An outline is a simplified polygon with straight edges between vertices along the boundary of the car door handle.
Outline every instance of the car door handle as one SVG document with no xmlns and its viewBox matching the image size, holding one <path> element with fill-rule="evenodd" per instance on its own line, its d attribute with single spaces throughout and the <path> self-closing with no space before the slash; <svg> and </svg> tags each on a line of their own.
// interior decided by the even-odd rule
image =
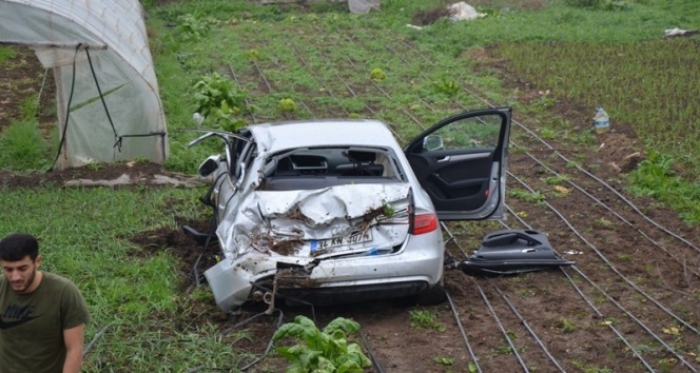
<svg viewBox="0 0 700 373">
<path fill-rule="evenodd" d="M 441 158 L 437 159 L 437 162 L 446 162 L 450 161 L 451 157 L 448 155 L 449 156 L 445 156 Z"/>
</svg>

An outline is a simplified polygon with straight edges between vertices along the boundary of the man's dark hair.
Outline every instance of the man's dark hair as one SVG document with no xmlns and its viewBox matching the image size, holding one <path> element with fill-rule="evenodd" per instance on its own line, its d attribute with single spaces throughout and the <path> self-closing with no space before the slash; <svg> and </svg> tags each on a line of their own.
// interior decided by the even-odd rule
<svg viewBox="0 0 700 373">
<path fill-rule="evenodd" d="M 32 261 L 37 260 L 39 249 L 37 239 L 30 234 L 17 233 L 9 235 L 0 241 L 0 260 L 13 262 L 22 260 L 24 257 L 29 256 Z"/>
</svg>

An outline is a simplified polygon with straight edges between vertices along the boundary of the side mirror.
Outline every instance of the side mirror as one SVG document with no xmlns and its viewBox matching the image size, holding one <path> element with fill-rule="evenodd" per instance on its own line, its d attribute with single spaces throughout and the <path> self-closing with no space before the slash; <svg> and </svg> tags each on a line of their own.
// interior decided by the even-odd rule
<svg viewBox="0 0 700 373">
<path fill-rule="evenodd" d="M 431 151 L 444 150 L 444 146 L 443 139 L 438 135 L 427 135 L 423 140 L 423 149 L 426 151 Z"/>
<path fill-rule="evenodd" d="M 199 166 L 198 171 L 199 177 L 206 178 L 212 174 L 218 169 L 219 165 L 218 156 L 210 156 Z"/>
</svg>

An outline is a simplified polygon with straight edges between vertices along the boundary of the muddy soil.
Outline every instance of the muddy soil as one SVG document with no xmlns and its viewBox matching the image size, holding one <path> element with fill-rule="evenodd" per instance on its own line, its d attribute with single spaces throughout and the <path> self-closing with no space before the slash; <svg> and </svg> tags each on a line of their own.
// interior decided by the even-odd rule
<svg viewBox="0 0 700 373">
<path fill-rule="evenodd" d="M 278 306 L 286 323 L 300 313 L 313 318 L 322 326 L 338 316 L 353 318 L 362 324 L 361 336 L 354 337 L 378 363 L 366 372 L 416 373 L 433 372 L 596 372 L 691 371 L 700 369 L 700 248 L 700 230 L 681 221 L 676 213 L 651 200 L 633 197 L 624 192 L 624 173 L 633 169 L 644 156 L 632 131 L 621 126 L 617 131 L 597 135 L 598 151 L 550 140 L 545 145 L 514 125 L 521 150 L 510 150 L 508 190 L 538 190 L 547 197 L 543 202 L 508 196 L 509 217 L 501 228 L 531 228 L 546 232 L 552 245 L 562 257 L 575 261 L 577 266 L 518 275 L 486 278 L 468 276 L 456 269 L 446 271 L 445 286 L 451 301 L 430 307 L 387 300 L 334 307 Z M 212 323 L 224 330 L 242 322 L 253 338 L 239 341 L 231 348 L 262 356 L 277 326 L 279 312 L 250 319 L 266 310 L 265 304 L 251 304 L 233 314 L 220 312 L 213 304 L 202 304 L 200 309 L 184 309 L 175 315 L 160 315 L 180 320 L 183 329 L 202 323 Z M 163 229 L 141 233 L 130 239 L 141 248 L 131 255 L 151 255 L 164 249 L 181 258 L 182 291 L 190 291 L 197 280 L 193 270 L 196 262 L 199 273 L 213 262 L 212 251 L 206 253 L 179 230 Z M 123 174 L 154 175 L 163 171 L 156 164 L 139 164 L 28 175 L 0 174 L 0 186 L 22 188 L 50 183 L 59 184 L 75 178 L 110 179 Z M 458 259 L 474 251 L 474 238 L 454 226 L 455 238 L 446 249 Z M 24 96 L 13 93 L 0 102 L 0 128 L 16 113 L 16 106 Z M 255 372 L 284 371 L 285 363 L 273 354 L 251 368 Z M 412 327 L 412 311 L 424 311 L 436 317 L 434 328 Z M 581 120 L 574 104 L 560 103 L 551 110 L 575 123 Z M 526 98 L 538 95 L 536 88 L 523 82 L 511 86 Z M 570 180 L 554 186 L 546 181 L 555 174 L 567 174 Z M 0 81 L 22 78 L 16 71 L 0 71 Z M 537 133 L 537 124 L 515 113 L 516 120 Z M 180 221 L 206 231 L 209 221 Z M 582 169 L 572 168 L 566 159 L 578 161 Z M 42 70 L 34 61 L 34 66 L 26 74 Z"/>
</svg>

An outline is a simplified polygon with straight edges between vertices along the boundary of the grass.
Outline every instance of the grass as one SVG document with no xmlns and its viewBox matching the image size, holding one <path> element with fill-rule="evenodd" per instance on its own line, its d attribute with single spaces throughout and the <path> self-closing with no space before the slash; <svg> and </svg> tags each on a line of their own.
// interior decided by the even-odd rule
<svg viewBox="0 0 700 373">
<path fill-rule="evenodd" d="M 16 52 L 12 48 L 4 46 L 0 46 L 0 66 L 4 65 L 7 61 L 12 59 L 16 57 Z"/>
<path fill-rule="evenodd" d="M 43 263 L 42 269 L 68 276 L 75 281 L 85 295 L 92 317 L 85 340 L 90 341 L 97 332 L 108 325 L 107 330 L 87 357 L 85 371 L 100 371 L 112 366 L 121 371 L 183 371 L 203 363 L 209 366 L 230 366 L 236 359 L 228 345 L 243 334 L 224 338 L 218 335 L 213 326 L 192 319 L 184 319 L 192 326 L 182 327 L 183 316 L 177 314 L 200 303 L 197 292 L 190 296 L 182 293 L 183 279 L 178 275 L 176 259 L 164 249 L 156 255 L 147 257 L 128 255 L 137 248 L 127 239 L 138 232 L 161 227 L 177 228 L 173 215 L 165 212 L 167 206 L 185 218 L 198 218 L 203 213 L 195 198 L 202 190 L 170 189 L 156 189 L 116 190 L 105 188 L 82 189 L 78 188 L 59 189 L 47 187 L 27 190 L 1 190 L 0 209 L 14 213 L 0 215 L 0 237 L 15 231 L 31 232 L 39 238 Z M 188 313 L 184 313 L 186 318 L 193 317 Z"/>
<path fill-rule="evenodd" d="M 433 312 L 428 310 L 414 310 L 410 311 L 409 310 L 411 327 L 414 329 L 430 329 L 435 330 L 439 332 L 445 332 L 445 325 L 438 321 L 437 315 Z"/>
</svg>

